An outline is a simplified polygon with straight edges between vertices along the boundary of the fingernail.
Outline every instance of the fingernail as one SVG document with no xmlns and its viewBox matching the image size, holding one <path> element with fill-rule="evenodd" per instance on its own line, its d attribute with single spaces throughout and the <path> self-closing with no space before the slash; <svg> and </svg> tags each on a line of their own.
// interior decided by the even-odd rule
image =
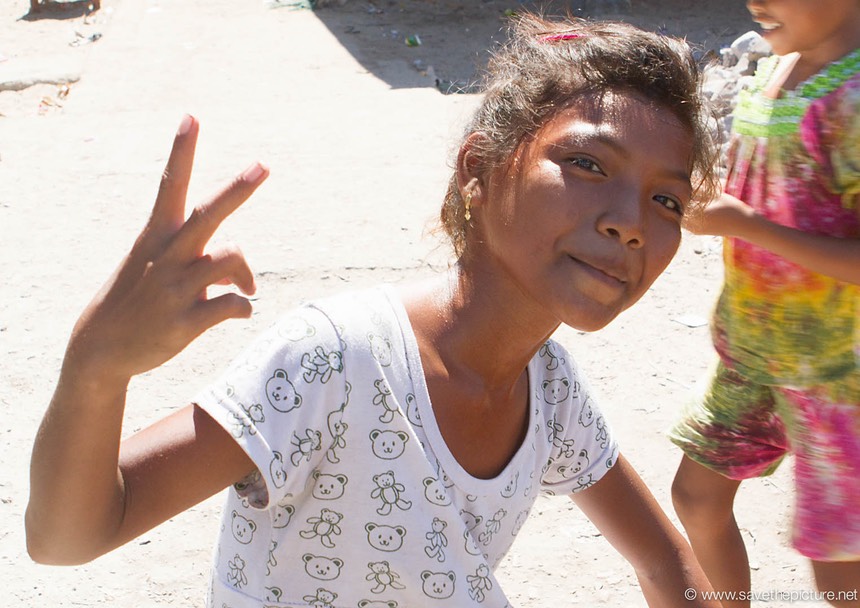
<svg viewBox="0 0 860 608">
<path fill-rule="evenodd" d="M 180 125 L 178 130 L 177 135 L 182 135 L 187 134 L 193 124 L 193 117 L 190 115 L 185 115 Z"/>
<path fill-rule="evenodd" d="M 265 171 L 265 167 L 261 163 L 257 162 L 246 170 L 243 174 L 244 181 L 252 183 L 256 182 L 263 174 Z"/>
</svg>

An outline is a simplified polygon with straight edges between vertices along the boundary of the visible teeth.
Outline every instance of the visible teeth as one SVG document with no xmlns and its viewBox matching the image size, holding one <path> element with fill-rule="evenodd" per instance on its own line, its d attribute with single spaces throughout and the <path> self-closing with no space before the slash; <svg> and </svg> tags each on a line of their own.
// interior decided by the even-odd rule
<svg viewBox="0 0 860 608">
<path fill-rule="evenodd" d="M 776 29 L 780 27 L 780 25 L 775 23 L 760 23 L 761 28 L 766 31 L 770 31 Z"/>
</svg>

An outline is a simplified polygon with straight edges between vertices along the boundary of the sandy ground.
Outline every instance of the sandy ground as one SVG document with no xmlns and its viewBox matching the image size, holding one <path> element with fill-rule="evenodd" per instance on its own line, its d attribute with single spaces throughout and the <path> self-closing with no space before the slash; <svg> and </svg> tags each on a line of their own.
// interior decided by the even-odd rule
<svg viewBox="0 0 860 608">
<path fill-rule="evenodd" d="M 258 157 L 271 165 L 272 178 L 224 227 L 219 238 L 239 242 L 257 274 L 260 288 L 253 319 L 216 327 L 168 365 L 133 382 L 126 417 L 126 432 L 134 431 L 183 403 L 276 315 L 303 299 L 381 281 L 401 281 L 433 272 L 445 266 L 446 254 L 425 231 L 439 205 L 459 124 L 475 102 L 474 95 L 442 95 L 434 80 L 470 84 L 499 31 L 504 11 L 522 6 L 512 0 L 355 2 L 317 11 L 268 8 L 262 0 L 103 0 L 101 11 L 88 17 L 72 9 L 38 19 L 27 18 L 28 0 L 8 0 L 0 6 L 0 263 L 0 349 L 4 355 L 0 386 L 0 576 L 5 587 L 0 604 L 11 606 L 182 606 L 202 603 L 221 501 L 217 496 L 92 564 L 71 569 L 32 564 L 24 548 L 23 515 L 27 499 L 29 454 L 36 429 L 52 390 L 73 320 L 128 247 L 148 212 L 175 128 L 185 111 L 200 117 L 202 130 L 190 200 L 199 200 Z M 663 435 L 713 356 L 706 327 L 696 322 L 707 318 L 720 282 L 719 242 L 687 235 L 676 260 L 642 302 L 603 331 L 589 335 L 561 329 L 557 336 L 586 367 L 625 451 L 670 515 L 669 485 L 680 456 Z M 633 572 L 568 500 L 541 499 L 500 572 L 511 601 L 518 606 L 643 606 Z M 789 462 L 773 478 L 742 487 L 738 515 L 750 550 L 755 588 L 764 591 L 810 591 L 808 566 L 789 548 L 787 531 L 792 499 Z M 579 9 L 582 15 L 618 16 L 650 28 L 688 37 L 703 53 L 727 43 L 751 27 L 742 2 L 633 1 L 629 8 L 620 3 L 554 2 L 554 10 Z M 404 37 L 419 35 L 421 46 L 406 46 Z"/>
</svg>

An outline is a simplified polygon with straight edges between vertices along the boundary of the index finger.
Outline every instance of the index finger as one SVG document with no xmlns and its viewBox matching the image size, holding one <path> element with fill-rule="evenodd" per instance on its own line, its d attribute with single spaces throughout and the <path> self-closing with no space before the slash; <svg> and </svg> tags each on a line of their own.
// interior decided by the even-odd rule
<svg viewBox="0 0 860 608">
<path fill-rule="evenodd" d="M 210 200 L 194 208 L 188 219 L 182 227 L 171 246 L 171 251 L 181 256 L 199 257 L 214 233 L 223 221 L 248 199 L 269 175 L 269 168 L 258 162 L 252 165 L 241 174 L 228 186 Z"/>
<path fill-rule="evenodd" d="M 193 116 L 187 114 L 183 119 L 176 133 L 172 149 L 161 180 L 158 193 L 152 213 L 152 220 L 156 227 L 169 233 L 173 233 L 181 227 L 185 218 L 185 204 L 188 187 L 192 171 L 197 138 L 199 133 L 199 124 Z"/>
</svg>

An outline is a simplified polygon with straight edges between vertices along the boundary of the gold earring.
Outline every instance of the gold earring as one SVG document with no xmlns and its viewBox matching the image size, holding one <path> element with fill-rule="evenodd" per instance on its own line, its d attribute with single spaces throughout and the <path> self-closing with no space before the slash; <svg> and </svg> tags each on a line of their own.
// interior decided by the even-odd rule
<svg viewBox="0 0 860 608">
<path fill-rule="evenodd" d="M 465 219 L 467 222 L 471 220 L 471 204 L 472 194 L 470 191 L 466 196 L 464 203 L 465 213 Z"/>
</svg>

